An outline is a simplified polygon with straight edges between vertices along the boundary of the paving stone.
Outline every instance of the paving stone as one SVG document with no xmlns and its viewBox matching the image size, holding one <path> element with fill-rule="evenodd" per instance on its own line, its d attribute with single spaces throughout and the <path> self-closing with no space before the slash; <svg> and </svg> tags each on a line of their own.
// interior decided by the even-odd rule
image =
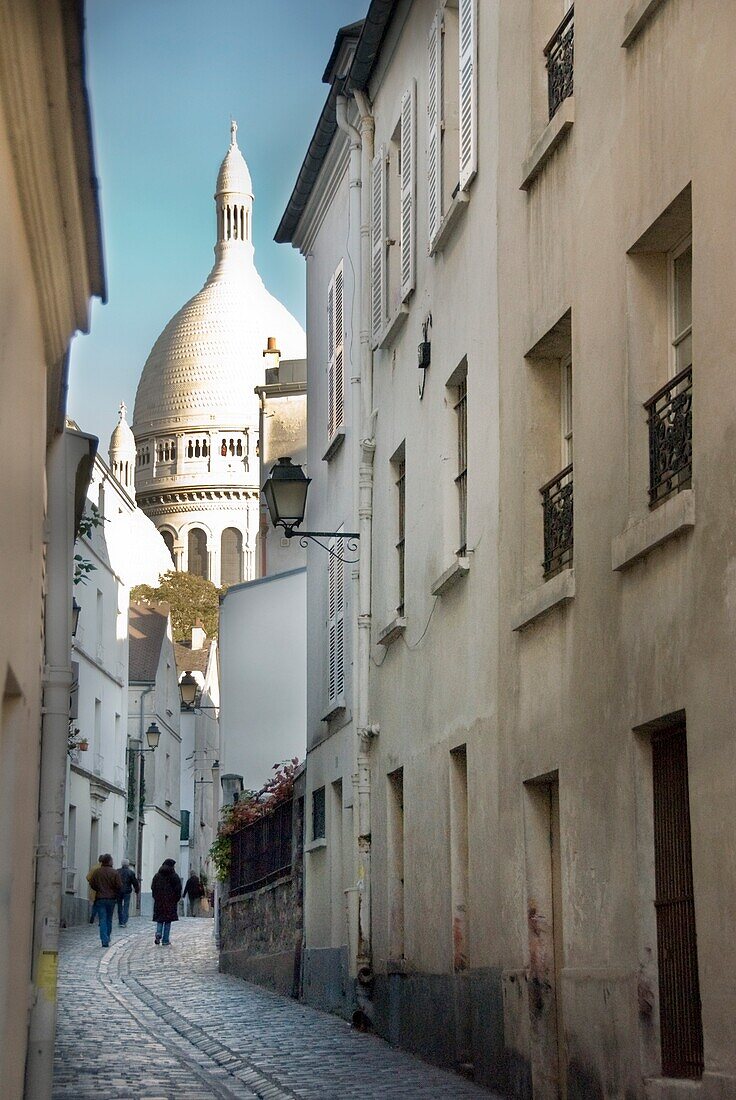
<svg viewBox="0 0 736 1100">
<path fill-rule="evenodd" d="M 186 919 L 175 925 L 171 948 L 164 952 L 154 945 L 149 922 L 134 917 L 106 950 L 100 950 L 96 929 L 88 925 L 63 931 L 59 978 L 59 1007 L 53 1100 L 213 1100 L 363 1100 L 404 1097 L 470 1100 L 494 1095 L 461 1078 L 432 1067 L 373 1036 L 353 1031 L 344 1021 L 218 972 L 211 921 Z"/>
</svg>

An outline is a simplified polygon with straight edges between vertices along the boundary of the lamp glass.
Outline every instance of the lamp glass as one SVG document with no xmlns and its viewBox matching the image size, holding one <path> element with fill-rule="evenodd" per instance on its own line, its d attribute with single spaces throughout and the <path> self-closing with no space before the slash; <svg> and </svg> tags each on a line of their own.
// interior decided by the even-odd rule
<svg viewBox="0 0 736 1100">
<path fill-rule="evenodd" d="M 76 635 L 81 608 L 75 597 L 73 597 L 72 606 L 72 637 Z"/>
<path fill-rule="evenodd" d="M 180 682 L 180 691 L 182 703 L 185 707 L 190 708 L 194 703 L 196 699 L 198 688 L 198 683 L 190 671 L 186 671 Z"/>
<path fill-rule="evenodd" d="M 221 777 L 221 783 L 226 802 L 232 802 L 237 801 L 239 795 L 243 790 L 243 776 L 237 774 L 229 773 Z"/>
<path fill-rule="evenodd" d="M 152 722 L 146 732 L 146 738 L 150 749 L 155 750 L 158 746 L 160 740 L 161 732 L 156 722 Z"/>
<path fill-rule="evenodd" d="M 281 458 L 273 468 L 263 487 L 263 492 L 273 526 L 293 527 L 300 525 L 304 518 L 307 492 L 311 479 L 305 477 L 301 466 L 293 465 L 290 458 Z"/>
</svg>

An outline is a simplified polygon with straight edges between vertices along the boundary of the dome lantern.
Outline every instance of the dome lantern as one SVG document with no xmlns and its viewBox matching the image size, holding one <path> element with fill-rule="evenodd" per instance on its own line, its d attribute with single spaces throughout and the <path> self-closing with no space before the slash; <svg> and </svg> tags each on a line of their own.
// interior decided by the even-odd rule
<svg viewBox="0 0 736 1100">
<path fill-rule="evenodd" d="M 119 420 L 111 436 L 108 454 L 112 473 L 130 496 L 134 497 L 134 481 L 136 461 L 136 445 L 133 433 L 126 420 L 127 407 L 122 401 L 119 407 Z"/>
</svg>

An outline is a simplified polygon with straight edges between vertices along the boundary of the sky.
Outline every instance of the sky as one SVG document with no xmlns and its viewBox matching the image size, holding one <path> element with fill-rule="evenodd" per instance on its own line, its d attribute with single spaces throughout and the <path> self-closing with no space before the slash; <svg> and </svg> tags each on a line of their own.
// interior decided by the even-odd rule
<svg viewBox="0 0 736 1100">
<path fill-rule="evenodd" d="M 267 287 L 304 324 L 305 302 L 305 265 L 297 250 L 272 241 L 328 91 L 321 79 L 339 27 L 364 17 L 369 0 L 87 0 L 87 79 L 91 100 L 96 166 L 100 190 L 108 303 L 93 302 L 90 334 L 76 336 L 72 348 L 68 412 L 84 430 L 98 435 L 104 458 L 121 399 L 127 403 L 130 421 L 139 377 L 153 343 L 172 315 L 202 287 L 212 265 L 215 236 L 214 186 L 219 165 L 229 146 L 231 116 L 238 121 L 238 142 L 248 164 L 255 191 L 253 230 L 256 265 Z"/>
</svg>

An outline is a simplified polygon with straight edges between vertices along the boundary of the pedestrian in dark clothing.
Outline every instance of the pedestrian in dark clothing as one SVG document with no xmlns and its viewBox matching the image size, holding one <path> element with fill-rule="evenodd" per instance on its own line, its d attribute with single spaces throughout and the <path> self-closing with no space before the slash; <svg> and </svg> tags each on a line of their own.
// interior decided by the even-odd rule
<svg viewBox="0 0 736 1100">
<path fill-rule="evenodd" d="M 138 898 L 140 894 L 140 886 L 138 878 L 130 867 L 128 858 L 122 859 L 122 865 L 118 870 L 122 885 L 122 892 L 119 897 L 117 905 L 119 925 L 124 927 L 127 923 L 129 918 L 129 910 L 132 892 L 135 891 Z"/>
<path fill-rule="evenodd" d="M 171 923 L 178 920 L 178 903 L 182 895 L 182 886 L 181 879 L 175 871 L 175 859 L 166 859 L 152 881 L 151 888 L 154 902 L 153 919 L 156 923 L 155 944 L 169 945 Z"/>
<path fill-rule="evenodd" d="M 113 867 L 112 855 L 104 854 L 100 856 L 100 866 L 91 873 L 89 880 L 90 885 L 96 894 L 96 903 L 99 920 L 99 927 L 101 943 L 105 947 L 109 946 L 111 935 L 113 913 L 119 896 L 122 891 L 122 885 L 119 874 Z"/>
<path fill-rule="evenodd" d="M 184 890 L 183 897 L 189 901 L 189 915 L 195 917 L 199 917 L 201 899 L 205 894 L 205 890 L 198 876 L 192 872 L 186 883 Z"/>
</svg>

